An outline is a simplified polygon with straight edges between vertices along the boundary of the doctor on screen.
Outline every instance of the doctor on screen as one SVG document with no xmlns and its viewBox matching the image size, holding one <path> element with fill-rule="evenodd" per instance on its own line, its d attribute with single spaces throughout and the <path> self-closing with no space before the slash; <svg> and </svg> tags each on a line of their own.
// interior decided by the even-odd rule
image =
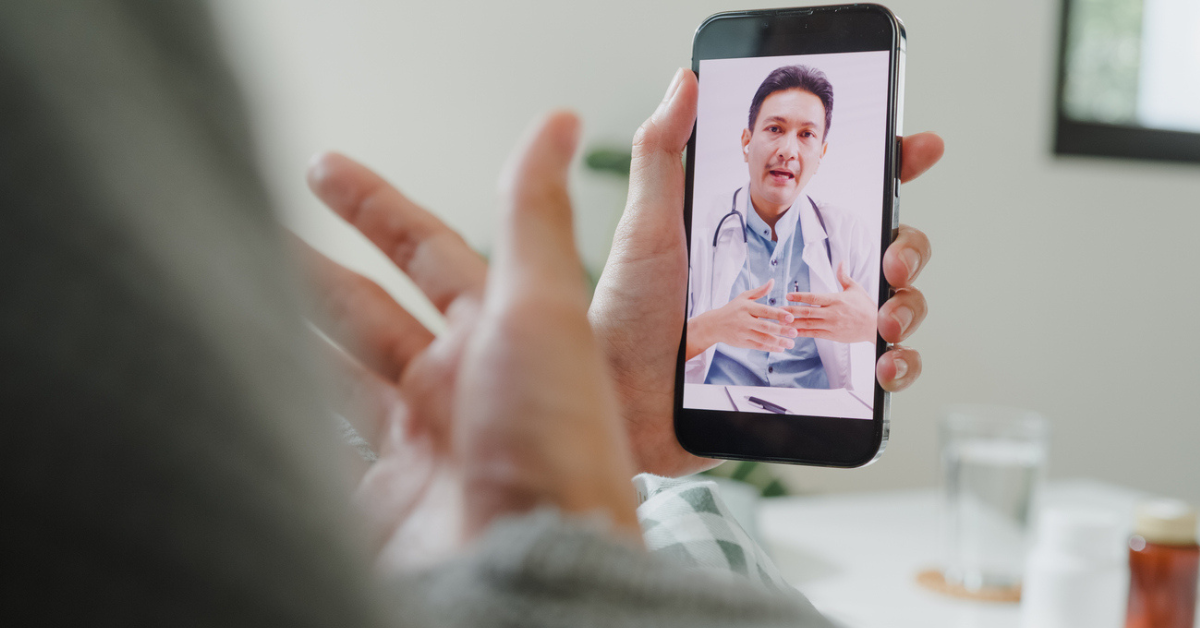
<svg viewBox="0 0 1200 628">
<path fill-rule="evenodd" d="M 833 107 L 833 88 L 823 72 L 803 65 L 776 68 L 761 84 L 751 102 L 747 129 L 742 132 L 741 145 L 749 176 L 748 184 L 719 196 L 709 211 L 693 211 L 685 379 L 687 383 L 808 388 L 851 388 L 850 343 L 875 341 L 876 333 L 878 281 L 874 254 L 881 243 L 849 214 L 811 199 L 805 192 L 825 154 Z"/>
</svg>

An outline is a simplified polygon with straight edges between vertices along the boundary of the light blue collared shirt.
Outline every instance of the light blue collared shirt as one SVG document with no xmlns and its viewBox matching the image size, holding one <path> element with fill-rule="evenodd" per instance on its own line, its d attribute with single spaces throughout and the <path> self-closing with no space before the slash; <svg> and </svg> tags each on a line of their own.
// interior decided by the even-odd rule
<svg viewBox="0 0 1200 628">
<path fill-rule="evenodd" d="M 745 207 L 747 238 L 747 258 L 729 294 L 731 300 L 747 290 L 761 286 L 774 277 L 775 282 L 771 292 L 756 301 L 771 306 L 799 305 L 786 302 L 785 295 L 790 292 L 805 292 L 809 290 L 809 268 L 802 258 L 804 243 L 797 204 L 808 201 L 804 195 L 776 222 L 777 241 L 771 240 L 771 227 L 762 220 L 747 199 Z M 813 338 L 797 337 L 793 348 L 778 353 L 732 347 L 722 343 L 717 344 L 705 384 L 829 389 L 828 379 Z"/>
</svg>

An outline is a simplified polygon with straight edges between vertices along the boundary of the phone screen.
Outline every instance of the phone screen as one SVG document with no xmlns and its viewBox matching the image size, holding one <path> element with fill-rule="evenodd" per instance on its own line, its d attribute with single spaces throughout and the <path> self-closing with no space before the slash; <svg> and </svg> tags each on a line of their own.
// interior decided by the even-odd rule
<svg viewBox="0 0 1200 628">
<path fill-rule="evenodd" d="M 877 335 L 877 312 L 886 289 L 881 288 L 880 255 L 891 216 L 888 152 L 892 142 L 889 113 L 893 58 L 889 50 L 699 60 L 698 115 L 695 134 L 691 202 L 689 277 L 682 402 L 684 409 L 871 420 L 876 408 L 875 362 L 882 347 Z"/>
</svg>

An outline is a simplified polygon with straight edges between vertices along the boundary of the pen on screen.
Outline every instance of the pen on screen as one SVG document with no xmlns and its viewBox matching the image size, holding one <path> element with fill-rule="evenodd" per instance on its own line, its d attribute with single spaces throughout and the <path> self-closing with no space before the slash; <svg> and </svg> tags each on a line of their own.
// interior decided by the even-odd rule
<svg viewBox="0 0 1200 628">
<path fill-rule="evenodd" d="M 751 396 L 747 397 L 747 401 L 773 413 L 785 414 L 789 412 L 783 407 L 765 400 L 756 397 Z"/>
<path fill-rule="evenodd" d="M 734 411 L 739 411 L 738 407 L 728 386 L 725 386 L 725 391 L 730 401 Z"/>
</svg>

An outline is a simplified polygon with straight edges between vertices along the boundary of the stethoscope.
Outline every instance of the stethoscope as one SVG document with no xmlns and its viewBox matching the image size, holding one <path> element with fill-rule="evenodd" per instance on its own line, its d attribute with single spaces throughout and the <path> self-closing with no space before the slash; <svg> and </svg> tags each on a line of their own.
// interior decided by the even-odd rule
<svg viewBox="0 0 1200 628">
<path fill-rule="evenodd" d="M 739 187 L 733 194 L 730 211 L 722 216 L 714 232 L 713 245 L 713 268 L 716 268 L 717 247 L 719 238 L 724 222 L 731 217 L 736 217 L 740 225 L 744 243 L 748 243 L 745 220 L 740 212 L 736 210 L 737 199 L 741 189 Z M 808 200 L 822 229 L 827 231 L 822 214 L 818 206 L 810 196 Z M 828 236 L 824 241 L 824 245 L 831 267 L 833 260 Z"/>
<path fill-rule="evenodd" d="M 741 188 L 738 188 L 734 193 L 730 211 L 721 218 L 714 232 L 713 245 L 714 249 L 716 248 L 721 229 L 725 220 L 731 217 L 736 217 L 742 228 L 741 233 L 743 237 L 743 242 L 747 243 L 746 228 L 744 219 L 740 213 L 736 209 L 737 198 Z"/>
</svg>

